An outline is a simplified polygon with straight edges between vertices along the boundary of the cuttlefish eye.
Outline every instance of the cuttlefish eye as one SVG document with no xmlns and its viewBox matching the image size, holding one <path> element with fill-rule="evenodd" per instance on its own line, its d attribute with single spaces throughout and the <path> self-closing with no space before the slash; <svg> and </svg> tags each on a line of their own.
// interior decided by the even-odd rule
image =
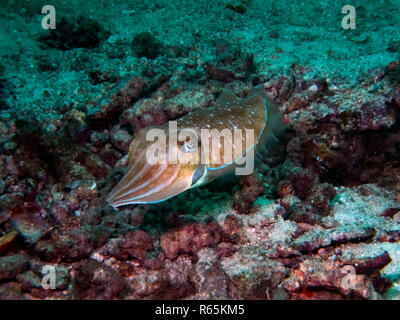
<svg viewBox="0 0 400 320">
<path fill-rule="evenodd" d="M 186 153 L 193 153 L 197 152 L 198 148 L 197 144 L 195 144 L 189 141 L 184 141 L 181 147 L 181 150 Z"/>
<path fill-rule="evenodd" d="M 192 154 L 197 152 L 199 145 L 199 139 L 196 131 L 192 129 L 188 128 L 181 130 L 178 135 L 178 140 L 181 141 L 180 149 L 185 153 L 187 153 Z"/>
</svg>

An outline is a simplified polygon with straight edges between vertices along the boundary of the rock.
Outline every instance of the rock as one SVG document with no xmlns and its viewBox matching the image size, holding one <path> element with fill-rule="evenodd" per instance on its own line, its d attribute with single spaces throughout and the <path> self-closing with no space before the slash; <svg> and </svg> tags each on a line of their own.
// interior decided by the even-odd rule
<svg viewBox="0 0 400 320">
<path fill-rule="evenodd" d="M 81 201 L 85 200 L 90 201 L 97 198 L 98 196 L 97 184 L 95 180 L 76 180 L 67 186 L 71 191 L 71 193 L 76 194 L 78 199 Z"/>
<path fill-rule="evenodd" d="M 261 180 L 257 176 L 255 173 L 250 175 L 244 176 L 239 180 L 241 186 L 241 190 L 236 192 L 234 196 L 234 202 L 233 206 L 236 211 L 241 214 L 247 214 L 251 212 L 252 206 L 255 201 L 259 195 L 263 192 L 264 188 Z"/>
<path fill-rule="evenodd" d="M 140 230 L 134 230 L 136 231 L 129 232 L 120 244 L 119 249 L 118 257 L 123 257 L 136 258 L 140 260 L 145 259 L 147 251 L 149 251 L 153 246 L 153 241 L 149 235 L 145 232 Z"/>
<path fill-rule="evenodd" d="M 145 82 L 142 78 L 136 77 L 126 83 L 118 85 L 97 103 L 97 105 L 88 108 L 88 121 L 90 126 L 95 127 L 106 128 L 114 120 L 138 98 L 142 92 L 145 86 Z"/>
<path fill-rule="evenodd" d="M 228 215 L 221 224 L 222 230 L 224 231 L 225 235 L 229 237 L 229 240 L 234 243 L 238 243 L 243 236 L 243 231 L 242 229 L 243 227 L 239 220 L 233 215 Z"/>
<path fill-rule="evenodd" d="M 222 269 L 220 261 L 214 249 L 206 248 L 201 250 L 197 253 L 198 259 L 196 264 L 193 269 L 191 276 L 191 280 L 195 283 L 196 289 L 196 294 L 200 296 L 205 299 L 228 299 L 227 284 L 226 278 L 224 273 Z"/>
<path fill-rule="evenodd" d="M 129 259 L 137 259 L 142 261 L 146 258 L 146 254 L 153 246 L 153 241 L 151 237 L 145 232 L 141 230 L 136 230 L 127 233 L 122 239 L 113 239 L 108 243 L 100 250 L 100 254 L 106 256 L 124 260 Z"/>
<path fill-rule="evenodd" d="M 116 128 L 116 129 L 111 130 L 110 135 L 110 139 L 112 144 L 121 151 L 128 152 L 129 148 L 129 146 L 132 140 L 132 136 L 125 130 Z"/>
<path fill-rule="evenodd" d="M 385 209 L 381 214 L 381 216 L 386 217 L 394 218 L 392 217 L 399 213 L 400 213 L 400 208 L 387 208 L 389 209 Z"/>
<path fill-rule="evenodd" d="M 42 278 L 30 270 L 23 273 L 18 274 L 16 278 L 23 290 L 28 290 L 32 288 L 41 288 L 42 286 Z"/>
<path fill-rule="evenodd" d="M 20 287 L 17 282 L 9 282 L 0 285 L 0 300 L 20 300 L 24 299 L 21 288 Z"/>
<path fill-rule="evenodd" d="M 239 245 L 225 242 L 223 242 L 219 244 L 218 245 L 216 248 L 216 252 L 219 257 L 229 257 L 239 250 Z"/>
<path fill-rule="evenodd" d="M 125 285 L 122 277 L 109 267 L 102 263 L 92 260 L 85 260 L 74 265 L 72 273 L 72 294 L 75 299 L 87 299 L 108 300 L 117 298 L 119 293 L 124 289 Z"/>
<path fill-rule="evenodd" d="M 0 196 L 0 210 L 9 210 L 14 209 L 20 205 L 23 204 L 23 196 L 21 193 L 17 192 L 11 192 L 13 193 L 8 193 Z M 5 216 L 3 216 L 4 220 Z"/>
<path fill-rule="evenodd" d="M 19 274 L 28 269 L 29 263 L 26 257 L 20 254 L 16 254 L 18 255 L 4 256 L 6 257 L 0 257 L 0 281 L 8 280 L 12 280 L 13 279 Z"/>
<path fill-rule="evenodd" d="M 392 261 L 389 254 L 385 251 L 384 253 L 375 257 L 367 258 L 359 260 L 353 261 L 351 262 L 355 267 L 357 274 L 371 274 L 383 268 Z"/>
<path fill-rule="evenodd" d="M 288 275 L 288 271 L 282 263 L 269 259 L 263 255 L 262 250 L 258 248 L 243 247 L 233 255 L 221 261 L 222 266 L 222 270 L 226 273 L 228 281 L 228 290 L 230 299 L 268 299 L 269 296 Z"/>
<path fill-rule="evenodd" d="M 19 233 L 19 232 L 14 230 L 8 233 L 1 237 L 0 238 L 0 255 L 2 255 L 7 252 L 15 240 Z"/>
<path fill-rule="evenodd" d="M 112 145 L 109 143 L 108 142 L 100 152 L 99 155 L 102 160 L 108 165 L 112 167 L 114 167 L 117 162 L 121 159 L 122 155 L 121 153 L 114 148 L 113 149 Z"/>
<path fill-rule="evenodd" d="M 62 223 L 64 222 L 73 216 L 73 213 L 66 203 L 62 202 L 56 202 L 56 204 L 55 202 L 51 208 L 50 213 L 50 214 L 54 220 L 58 223 Z"/>
<path fill-rule="evenodd" d="M 60 236 L 59 239 L 53 240 L 42 240 L 37 243 L 34 249 L 34 251 L 46 261 L 53 261 L 55 262 L 64 261 L 68 262 L 77 261 L 88 257 L 92 250 L 92 248 L 88 241 L 88 237 L 84 233 L 77 231 L 71 233 Z"/>
<path fill-rule="evenodd" d="M 90 137 L 91 141 L 92 144 L 96 147 L 101 147 L 105 145 L 108 141 L 109 139 L 109 135 L 105 132 L 93 132 Z"/>
<path fill-rule="evenodd" d="M 361 97 L 356 106 L 351 101 L 341 104 L 338 111 L 339 113 L 339 117 L 342 122 L 341 124 L 344 131 L 357 130 L 361 131 L 366 130 L 374 130 L 391 127 L 395 121 L 393 113 L 387 105 L 384 97 L 378 95 L 366 94 Z"/>
<path fill-rule="evenodd" d="M 80 154 L 82 160 L 83 158 L 84 165 L 87 170 L 96 178 L 105 177 L 111 169 L 108 165 L 101 160 L 97 155 L 91 154 Z"/>
<path fill-rule="evenodd" d="M 156 107 L 148 109 L 148 106 L 145 106 L 145 110 L 140 110 L 141 106 L 142 105 L 147 103 L 142 101 L 137 104 L 131 109 L 126 110 L 121 116 L 121 124 L 130 124 L 135 131 L 137 131 L 144 127 L 153 126 L 157 126 L 162 125 L 168 122 L 168 115 L 165 111 L 160 109 L 156 109 Z M 150 103 L 150 107 L 151 105 L 154 103 Z"/>
<path fill-rule="evenodd" d="M 314 179 L 308 175 L 306 174 L 295 173 L 295 174 L 290 177 L 290 179 L 296 195 L 298 197 L 302 200 L 305 200 L 308 196 L 314 184 Z"/>
<path fill-rule="evenodd" d="M 289 114 L 289 119 L 292 127 L 301 135 L 303 135 L 314 129 L 322 123 L 327 123 L 331 122 L 334 115 L 335 111 L 327 105 L 323 103 L 313 103 L 307 106 L 304 105 L 305 108 L 301 110 L 297 110 L 297 109 Z M 318 119 L 318 122 L 315 120 Z"/>
<path fill-rule="evenodd" d="M 235 81 L 237 78 L 234 72 L 227 70 L 217 68 L 210 63 L 206 63 L 203 67 L 204 71 L 205 71 L 209 78 L 220 81 L 225 83 L 229 83 Z"/>
<path fill-rule="evenodd" d="M 195 224 L 186 225 L 177 229 L 168 232 L 161 236 L 160 244 L 166 256 L 171 259 L 175 258 L 181 253 L 187 253 L 196 254 L 200 249 L 218 244 L 221 239 L 221 235 L 213 226 L 202 223 L 193 223 Z"/>
<path fill-rule="evenodd" d="M 164 268 L 160 270 L 139 270 L 129 278 L 129 284 L 128 284 L 133 294 L 128 298 L 135 299 L 142 298 L 153 299 L 179 299 L 195 293 L 195 287 L 190 280 L 190 272 L 194 266 L 189 256 L 178 256 L 175 261 L 166 260 L 164 264 Z"/>
<path fill-rule="evenodd" d="M 31 244 L 37 242 L 47 231 L 49 227 L 48 223 L 45 219 L 47 214 L 45 210 L 35 203 L 24 203 L 24 205 L 16 208 L 12 211 L 11 218 L 11 222 L 15 229 L 19 231 L 26 241 Z"/>
<path fill-rule="evenodd" d="M 180 116 L 192 111 L 210 106 L 214 99 L 214 97 L 208 88 L 205 88 L 201 86 L 192 86 L 187 89 L 180 92 L 171 98 L 165 101 L 163 109 L 167 111 L 169 118 L 175 118 L 178 116 Z"/>
<path fill-rule="evenodd" d="M 312 298 L 316 289 L 320 290 L 333 291 L 338 293 L 342 296 L 337 298 L 363 298 L 365 299 L 373 295 L 373 290 L 372 283 L 368 281 L 364 275 L 359 275 L 355 273 L 350 273 L 347 265 L 342 266 L 332 261 L 327 260 L 314 257 L 306 260 L 299 265 L 299 267 L 292 271 L 292 273 L 290 277 L 284 281 L 283 285 L 286 290 L 292 293 L 292 299 L 302 298 L 301 293 L 305 294 Z"/>
<path fill-rule="evenodd" d="M 357 242 L 365 240 L 370 239 L 374 236 L 374 230 L 366 228 L 359 228 L 355 226 L 345 226 L 334 229 L 327 230 L 319 229 L 315 229 L 308 232 L 298 238 L 294 242 L 294 248 L 302 252 L 312 252 L 320 248 L 339 243 L 353 242 Z"/>
</svg>

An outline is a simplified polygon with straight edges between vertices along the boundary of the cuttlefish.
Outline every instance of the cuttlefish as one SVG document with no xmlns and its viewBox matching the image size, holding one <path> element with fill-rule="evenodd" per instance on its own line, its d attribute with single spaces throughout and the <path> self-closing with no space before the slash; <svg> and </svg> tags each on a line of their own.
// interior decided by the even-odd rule
<svg viewBox="0 0 400 320">
<path fill-rule="evenodd" d="M 187 190 L 207 183 L 230 172 L 234 171 L 238 174 L 250 174 L 252 170 L 251 162 L 258 158 L 279 135 L 285 127 L 282 114 L 276 104 L 268 98 L 262 88 L 252 88 L 245 98 L 240 98 L 230 91 L 225 90 L 221 93 L 213 106 L 205 108 L 189 113 L 175 121 L 171 121 L 162 126 L 144 128 L 138 131 L 130 145 L 129 152 L 129 164 L 125 174 L 109 195 L 107 202 L 115 208 L 120 206 L 132 204 L 155 203 L 166 200 Z M 250 168 L 247 172 L 239 173 L 239 169 Z"/>
</svg>

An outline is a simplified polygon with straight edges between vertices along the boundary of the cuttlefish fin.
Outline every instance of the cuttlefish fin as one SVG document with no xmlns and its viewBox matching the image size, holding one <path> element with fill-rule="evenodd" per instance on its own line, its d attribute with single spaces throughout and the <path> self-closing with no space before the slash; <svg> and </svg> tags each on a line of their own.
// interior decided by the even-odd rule
<svg viewBox="0 0 400 320">
<path fill-rule="evenodd" d="M 258 163 L 262 162 L 263 157 L 265 157 L 268 153 L 271 148 L 280 141 L 279 138 L 286 129 L 286 125 L 284 121 L 283 115 L 280 110 L 277 104 L 268 97 L 265 92 L 261 88 L 257 87 L 253 87 L 249 92 L 247 96 L 249 100 L 250 99 L 255 96 L 263 98 L 267 112 L 267 122 L 265 127 L 260 138 L 256 147 L 256 159 Z"/>
</svg>

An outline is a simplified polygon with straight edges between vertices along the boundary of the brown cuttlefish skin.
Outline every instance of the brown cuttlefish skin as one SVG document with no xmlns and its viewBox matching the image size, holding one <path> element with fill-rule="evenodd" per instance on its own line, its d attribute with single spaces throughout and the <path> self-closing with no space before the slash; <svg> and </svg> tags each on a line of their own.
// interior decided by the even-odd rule
<svg viewBox="0 0 400 320">
<path fill-rule="evenodd" d="M 160 126 L 142 129 L 138 131 L 129 148 L 129 164 L 126 174 L 110 193 L 107 202 L 115 208 L 123 205 L 161 202 L 181 193 L 188 189 L 202 185 L 243 166 L 243 160 L 254 161 L 254 157 L 250 159 L 245 159 L 247 154 L 258 154 L 284 130 L 284 124 L 283 117 L 278 108 L 265 94 L 262 89 L 252 88 L 246 98 L 240 98 L 229 91 L 223 91 L 217 100 L 214 106 L 190 113 L 173 122 Z M 219 135 L 216 140 L 215 135 L 216 131 Z"/>
</svg>

